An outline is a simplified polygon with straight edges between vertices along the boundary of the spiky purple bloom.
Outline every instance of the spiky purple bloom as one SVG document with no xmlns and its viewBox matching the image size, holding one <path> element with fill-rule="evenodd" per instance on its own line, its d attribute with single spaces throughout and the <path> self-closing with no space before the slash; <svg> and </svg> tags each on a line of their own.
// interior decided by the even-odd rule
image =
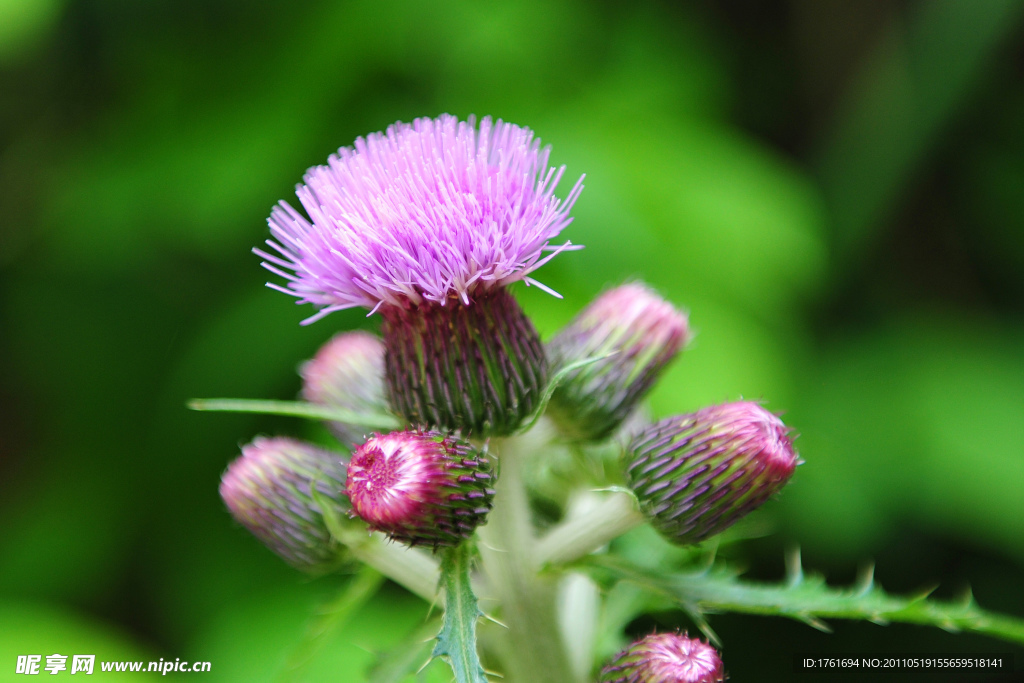
<svg viewBox="0 0 1024 683">
<path fill-rule="evenodd" d="M 222 477 L 220 495 L 236 520 L 247 528 L 268 547 L 294 567 L 310 573 L 318 573 L 330 569 L 338 560 L 338 548 L 332 540 L 318 502 L 313 499 L 312 488 L 314 481 L 317 490 L 334 508 L 331 512 L 339 516 L 348 512 L 349 504 L 342 493 L 346 476 L 345 464 L 338 455 L 289 438 L 261 438 L 242 448 L 242 455 L 232 463 Z"/>
<path fill-rule="evenodd" d="M 572 220 L 567 214 L 582 189 L 581 178 L 563 201 L 553 195 L 565 169 L 548 167 L 549 148 L 543 148 L 529 129 L 485 117 L 477 128 L 472 117 L 467 122 L 445 115 L 391 125 L 384 134 L 375 132 L 330 156 L 328 165 L 310 168 L 296 192 L 310 219 L 283 201 L 274 208 L 268 222 L 275 241 L 267 241 L 271 251 L 255 251 L 265 259 L 264 267 L 288 280 L 286 287 L 269 285 L 322 308 L 308 323 L 333 311 L 360 306 L 375 310 L 384 305 L 406 306 L 430 302 L 445 306 L 456 299 L 467 305 L 479 293 L 520 280 L 538 284 L 527 275 L 572 243 L 552 247 L 551 242 Z"/>
<path fill-rule="evenodd" d="M 366 521 L 371 529 L 381 531 L 394 540 L 413 545 L 454 546 L 469 537 L 489 512 L 494 493 L 492 467 L 489 459 L 460 438 L 433 431 L 414 430 L 374 435 L 354 452 L 349 465 L 346 489 L 354 514 Z"/>
<path fill-rule="evenodd" d="M 551 413 L 564 433 L 573 438 L 583 440 L 599 440 L 608 436 L 618 427 L 652 386 L 664 369 L 685 345 L 691 336 L 686 316 L 642 283 L 629 283 L 603 293 L 549 342 L 547 352 L 553 373 L 573 362 L 595 357 L 603 359 L 573 370 L 559 385 L 553 396 Z"/>
<path fill-rule="evenodd" d="M 510 434 L 532 410 L 546 380 L 546 361 L 535 329 L 503 286 L 520 280 L 543 287 L 528 275 L 572 243 L 550 244 L 571 221 L 569 211 L 582 189 L 581 178 L 563 201 L 553 194 L 565 170 L 548 166 L 549 151 L 525 128 L 484 117 L 478 128 L 473 117 L 464 122 L 446 114 L 437 119 L 421 118 L 410 124 L 396 123 L 383 134 L 374 133 L 331 156 L 327 165 L 311 168 L 296 191 L 309 219 L 284 202 L 273 209 L 269 222 L 273 237 L 267 251 L 256 250 L 268 270 L 288 280 L 286 286 L 268 285 L 321 308 L 307 323 L 336 310 L 359 306 L 382 312 L 387 356 L 386 378 L 391 405 L 411 423 L 481 436 Z"/>
<path fill-rule="evenodd" d="M 715 648 L 700 639 L 690 638 L 687 634 L 666 633 L 650 635 L 635 642 L 628 648 L 620 653 L 602 669 L 600 683 L 719 683 L 725 680 L 723 663 Z"/>
<path fill-rule="evenodd" d="M 690 414 L 668 418 L 653 425 L 634 438 L 626 450 L 624 460 L 627 481 L 639 499 L 641 508 L 662 535 L 680 545 L 693 544 L 721 532 L 776 494 L 789 480 L 800 461 L 789 438 L 790 431 L 779 418 L 756 403 L 742 401 L 709 407 Z"/>
<path fill-rule="evenodd" d="M 386 413 L 389 409 L 385 394 L 384 375 L 384 361 L 385 349 L 383 341 L 377 336 L 365 331 L 352 331 L 337 334 L 321 347 L 313 358 L 302 365 L 300 371 L 303 381 L 302 395 L 305 400 L 321 405 L 339 408 L 358 413 Z M 337 438 L 347 446 L 354 447 L 364 441 L 366 432 L 362 426 L 333 421 L 327 424 Z"/>
</svg>

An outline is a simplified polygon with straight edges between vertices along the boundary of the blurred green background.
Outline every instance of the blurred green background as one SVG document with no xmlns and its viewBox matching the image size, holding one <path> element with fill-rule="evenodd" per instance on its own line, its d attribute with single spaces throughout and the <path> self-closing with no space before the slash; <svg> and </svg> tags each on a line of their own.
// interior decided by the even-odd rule
<svg viewBox="0 0 1024 683">
<path fill-rule="evenodd" d="M 744 547 L 751 577 L 781 577 L 783 548 L 799 542 L 807 565 L 845 583 L 872 557 L 883 587 L 906 592 L 939 581 L 947 598 L 970 585 L 981 605 L 1024 616 L 1024 2 L 1005 0 L 592 1 L 574 0 L 308 2 L 297 4 L 231 0 L 0 0 L 0 662 L 0 680 L 12 680 L 16 654 L 95 653 L 99 659 L 199 659 L 213 662 L 203 681 L 268 681 L 278 675 L 314 607 L 344 584 L 344 577 L 308 581 L 289 569 L 231 521 L 216 493 L 219 476 L 241 444 L 257 433 L 300 433 L 309 428 L 290 419 L 189 413 L 186 398 L 208 396 L 292 398 L 298 390 L 297 365 L 338 329 L 376 324 L 354 311 L 300 327 L 311 311 L 268 289 L 252 248 L 266 238 L 269 207 L 292 194 L 304 170 L 356 136 L 425 114 L 491 115 L 532 127 L 572 175 L 588 174 L 567 237 L 587 249 L 558 257 L 537 274 L 565 300 L 520 287 L 516 292 L 547 336 L 605 286 L 640 276 L 689 311 L 699 336 L 651 397 L 657 416 L 741 397 L 762 398 L 802 434 L 797 443 L 807 461 L 782 497 L 759 514 L 776 532 Z M 1024 649 L 922 628 L 838 623 L 832 636 L 783 620 L 726 616 L 714 619 L 734 681 L 791 681 L 794 651 L 1014 652 L 1024 668 Z M 426 606 L 391 586 L 309 665 L 306 680 L 358 681 L 374 654 L 418 626 Z M 680 615 L 666 612 L 657 623 L 687 625 Z"/>
</svg>

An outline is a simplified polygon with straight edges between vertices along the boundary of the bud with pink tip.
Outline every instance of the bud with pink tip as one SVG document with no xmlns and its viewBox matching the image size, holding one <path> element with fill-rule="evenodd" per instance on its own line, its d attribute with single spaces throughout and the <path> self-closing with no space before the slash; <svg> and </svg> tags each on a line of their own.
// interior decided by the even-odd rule
<svg viewBox="0 0 1024 683">
<path fill-rule="evenodd" d="M 383 434 L 375 434 L 353 453 L 348 469 L 346 489 L 354 514 L 363 519 L 372 529 L 381 531 L 393 539 L 410 545 L 455 546 L 471 535 L 489 512 L 494 492 L 491 462 L 486 455 L 476 452 L 470 444 L 455 436 L 427 430 L 413 430 Z"/>
<path fill-rule="evenodd" d="M 321 347 L 313 358 L 302 365 L 300 372 L 303 379 L 302 397 L 309 402 L 325 406 L 339 408 L 357 413 L 388 413 L 388 407 L 384 385 L 384 343 L 379 337 L 363 330 L 338 333 Z M 364 441 L 366 432 L 362 426 L 336 421 L 328 422 L 329 428 L 345 446 L 354 447 Z"/>
<path fill-rule="evenodd" d="M 331 569 L 338 559 L 338 548 L 332 539 L 320 508 L 312 493 L 314 483 L 322 501 L 329 501 L 335 508 L 332 512 L 339 516 L 347 512 L 349 506 L 342 492 L 346 473 L 345 465 L 338 455 L 289 438 L 261 438 L 243 447 L 241 456 L 232 463 L 221 479 L 220 494 L 235 519 L 246 527 L 266 545 L 294 567 L 312 574 Z"/>
<path fill-rule="evenodd" d="M 635 642 L 602 669 L 600 683 L 719 683 L 725 680 L 723 664 L 718 652 L 710 644 L 695 638 L 689 638 L 687 634 L 668 633 L 650 635 Z"/>
<path fill-rule="evenodd" d="M 574 370 L 560 383 L 553 396 L 550 412 L 562 431 L 570 437 L 581 440 L 599 440 L 608 436 L 620 425 L 652 386 L 664 369 L 685 345 L 691 336 L 686 316 L 643 284 L 629 283 L 606 292 L 597 298 L 548 344 L 547 350 L 553 373 L 574 362 L 590 358 L 603 358 Z"/>
<path fill-rule="evenodd" d="M 680 545 L 693 544 L 721 532 L 776 494 L 789 480 L 800 461 L 791 443 L 790 431 L 778 417 L 753 402 L 736 402 L 709 407 L 690 414 L 668 418 L 653 425 L 634 438 L 625 452 L 625 470 L 627 481 L 639 499 L 641 508 L 661 535 Z"/>
</svg>

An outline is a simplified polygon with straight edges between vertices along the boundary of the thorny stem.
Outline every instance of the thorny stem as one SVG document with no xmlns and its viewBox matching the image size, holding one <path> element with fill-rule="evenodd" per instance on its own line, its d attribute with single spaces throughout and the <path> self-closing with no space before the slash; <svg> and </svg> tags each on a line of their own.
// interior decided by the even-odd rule
<svg viewBox="0 0 1024 683">
<path fill-rule="evenodd" d="M 508 628 L 497 635 L 502 639 L 500 656 L 503 661 L 506 683 L 565 683 L 575 681 L 559 629 L 557 615 L 556 586 L 552 578 L 538 575 L 539 564 L 536 557 L 536 544 L 526 488 L 522 476 L 522 463 L 525 453 L 517 447 L 519 440 L 511 438 L 491 443 L 492 452 L 496 453 L 500 468 L 494 505 L 486 525 L 479 530 L 482 537 L 481 552 L 485 570 L 502 606 L 502 619 Z"/>
</svg>

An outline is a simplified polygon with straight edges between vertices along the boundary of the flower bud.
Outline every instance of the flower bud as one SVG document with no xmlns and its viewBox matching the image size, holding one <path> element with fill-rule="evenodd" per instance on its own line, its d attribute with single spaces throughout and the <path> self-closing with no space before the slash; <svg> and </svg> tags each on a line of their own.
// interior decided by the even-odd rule
<svg viewBox="0 0 1024 683">
<path fill-rule="evenodd" d="M 719 683 L 724 681 L 723 663 L 717 651 L 710 644 L 695 638 L 689 638 L 687 634 L 668 633 L 650 635 L 635 642 L 601 670 L 600 683 Z"/>
<path fill-rule="evenodd" d="M 572 371 L 558 386 L 552 398 L 551 414 L 565 435 L 578 440 L 599 440 L 608 436 L 618 427 L 655 382 L 662 371 L 691 337 L 686 316 L 641 283 L 630 283 L 605 292 L 580 313 L 571 323 L 550 341 L 547 348 L 553 373 L 574 362 L 588 358 L 609 356 Z"/>
<path fill-rule="evenodd" d="M 394 540 L 411 545 L 454 546 L 470 536 L 489 512 L 494 493 L 491 462 L 485 455 L 474 451 L 471 445 L 455 436 L 423 429 L 374 435 L 354 452 L 349 464 L 346 489 L 354 514 L 365 520 L 371 529 L 381 531 Z"/>
<path fill-rule="evenodd" d="M 546 361 L 543 348 L 535 329 L 511 294 L 503 287 L 481 292 L 467 303 L 457 298 L 447 300 L 444 306 L 427 300 L 415 305 L 389 305 L 381 308 L 386 354 L 386 378 L 388 397 L 393 409 L 413 424 L 448 430 L 458 429 L 475 436 L 506 435 L 514 431 L 536 406 L 546 381 Z"/>
<path fill-rule="evenodd" d="M 663 536 L 680 545 L 692 544 L 719 533 L 765 502 L 785 485 L 799 463 L 786 427 L 778 417 L 753 402 L 736 402 L 705 408 L 694 413 L 665 419 L 653 425 L 633 439 L 626 451 L 624 464 L 627 481 L 638 497 L 641 508 Z"/>
<path fill-rule="evenodd" d="M 339 408 L 358 413 L 387 413 L 388 407 L 384 387 L 384 345 L 380 337 L 364 331 L 352 331 L 337 334 L 320 348 L 314 358 L 303 364 L 300 370 L 303 381 L 302 395 L 305 400 L 320 405 Z M 333 421 L 327 424 L 334 435 L 346 446 L 353 447 L 365 441 L 365 431 L 362 426 Z"/>
<path fill-rule="evenodd" d="M 242 455 L 233 462 L 222 477 L 220 494 L 235 519 L 246 527 L 266 545 L 295 568 L 311 573 L 319 573 L 332 567 L 338 558 L 338 548 L 332 540 L 318 503 L 313 500 L 311 486 L 315 480 L 318 493 L 335 505 L 335 513 L 341 516 L 349 507 L 342 493 L 346 472 L 345 465 L 339 456 L 292 439 L 278 438 L 258 438 L 242 448 Z"/>
</svg>

